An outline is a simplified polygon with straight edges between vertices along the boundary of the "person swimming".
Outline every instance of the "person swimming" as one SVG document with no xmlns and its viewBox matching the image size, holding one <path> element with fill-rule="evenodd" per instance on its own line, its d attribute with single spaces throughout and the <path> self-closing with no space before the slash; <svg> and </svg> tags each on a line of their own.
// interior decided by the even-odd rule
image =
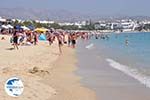
<svg viewBox="0 0 150 100">
<path fill-rule="evenodd" d="M 127 38 L 125 41 L 125 45 L 128 46 L 129 44 L 129 42 Z"/>
<path fill-rule="evenodd" d="M 95 35 L 95 39 L 98 39 L 98 35 L 96 33 Z"/>
</svg>

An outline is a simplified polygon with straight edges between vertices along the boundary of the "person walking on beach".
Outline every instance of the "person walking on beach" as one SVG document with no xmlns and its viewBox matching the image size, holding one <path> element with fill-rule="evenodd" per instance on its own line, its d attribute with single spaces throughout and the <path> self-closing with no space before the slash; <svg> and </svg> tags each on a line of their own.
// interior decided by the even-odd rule
<svg viewBox="0 0 150 100">
<path fill-rule="evenodd" d="M 13 39 L 14 50 L 16 47 L 17 51 L 19 49 L 18 46 L 18 33 L 16 29 L 13 33 L 13 37 L 12 35 Z"/>
<path fill-rule="evenodd" d="M 48 36 L 49 45 L 50 45 L 54 42 L 52 40 L 52 35 L 50 33 Z"/>
<path fill-rule="evenodd" d="M 77 47 L 75 46 L 76 44 L 76 34 L 74 32 L 71 37 L 72 47 L 73 48 Z"/>
<path fill-rule="evenodd" d="M 71 36 L 69 32 L 68 34 L 68 47 L 70 47 L 71 43 Z"/>
<path fill-rule="evenodd" d="M 61 35 L 59 33 L 55 33 L 56 38 L 57 38 L 59 50 L 60 54 L 62 54 L 62 49 L 61 48 L 63 44 L 61 43 L 63 43 L 63 39 Z"/>
<path fill-rule="evenodd" d="M 33 39 L 34 45 L 37 45 L 38 39 L 37 33 L 35 32 L 33 32 Z"/>
</svg>

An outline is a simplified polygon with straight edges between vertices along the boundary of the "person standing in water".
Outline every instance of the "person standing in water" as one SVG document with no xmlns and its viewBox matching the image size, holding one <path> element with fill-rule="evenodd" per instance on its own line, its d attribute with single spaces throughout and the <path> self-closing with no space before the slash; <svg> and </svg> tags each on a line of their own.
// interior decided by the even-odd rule
<svg viewBox="0 0 150 100">
<path fill-rule="evenodd" d="M 130 45 L 129 44 L 129 42 L 127 38 L 125 41 L 126 46 Z"/>
</svg>

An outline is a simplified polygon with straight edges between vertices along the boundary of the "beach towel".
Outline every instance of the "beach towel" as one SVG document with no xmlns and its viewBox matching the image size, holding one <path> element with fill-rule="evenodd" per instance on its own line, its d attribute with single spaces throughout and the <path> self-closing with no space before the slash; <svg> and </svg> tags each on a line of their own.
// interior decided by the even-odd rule
<svg viewBox="0 0 150 100">
<path fill-rule="evenodd" d="M 47 40 L 45 35 L 43 34 L 42 34 L 39 36 L 39 40 L 46 41 Z"/>
</svg>

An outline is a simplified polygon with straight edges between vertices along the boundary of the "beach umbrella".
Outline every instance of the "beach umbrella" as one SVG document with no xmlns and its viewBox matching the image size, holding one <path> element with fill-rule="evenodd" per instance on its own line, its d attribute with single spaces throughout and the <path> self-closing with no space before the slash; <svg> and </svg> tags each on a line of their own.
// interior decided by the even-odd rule
<svg viewBox="0 0 150 100">
<path fill-rule="evenodd" d="M 60 33 L 56 32 L 52 33 L 57 36 L 61 34 Z"/>
<path fill-rule="evenodd" d="M 15 28 L 11 25 L 9 24 L 8 24 L 7 27 L 11 29 Z"/>
<path fill-rule="evenodd" d="M 27 27 L 31 30 L 34 30 L 35 28 L 35 27 L 31 25 Z"/>
<path fill-rule="evenodd" d="M 25 30 L 31 30 L 29 28 L 25 26 L 21 26 L 22 29 Z"/>
<path fill-rule="evenodd" d="M 6 19 L 4 19 L 0 17 L 0 22 L 6 22 Z"/>
<path fill-rule="evenodd" d="M 33 31 L 40 32 L 46 33 L 44 32 L 49 31 L 48 29 L 44 28 L 37 28 Z"/>
<path fill-rule="evenodd" d="M 5 29 L 7 29 L 9 28 L 5 25 L 0 26 Z"/>
<path fill-rule="evenodd" d="M 15 28 L 16 29 L 20 30 L 21 29 L 22 29 L 20 25 L 16 25 Z"/>
</svg>

